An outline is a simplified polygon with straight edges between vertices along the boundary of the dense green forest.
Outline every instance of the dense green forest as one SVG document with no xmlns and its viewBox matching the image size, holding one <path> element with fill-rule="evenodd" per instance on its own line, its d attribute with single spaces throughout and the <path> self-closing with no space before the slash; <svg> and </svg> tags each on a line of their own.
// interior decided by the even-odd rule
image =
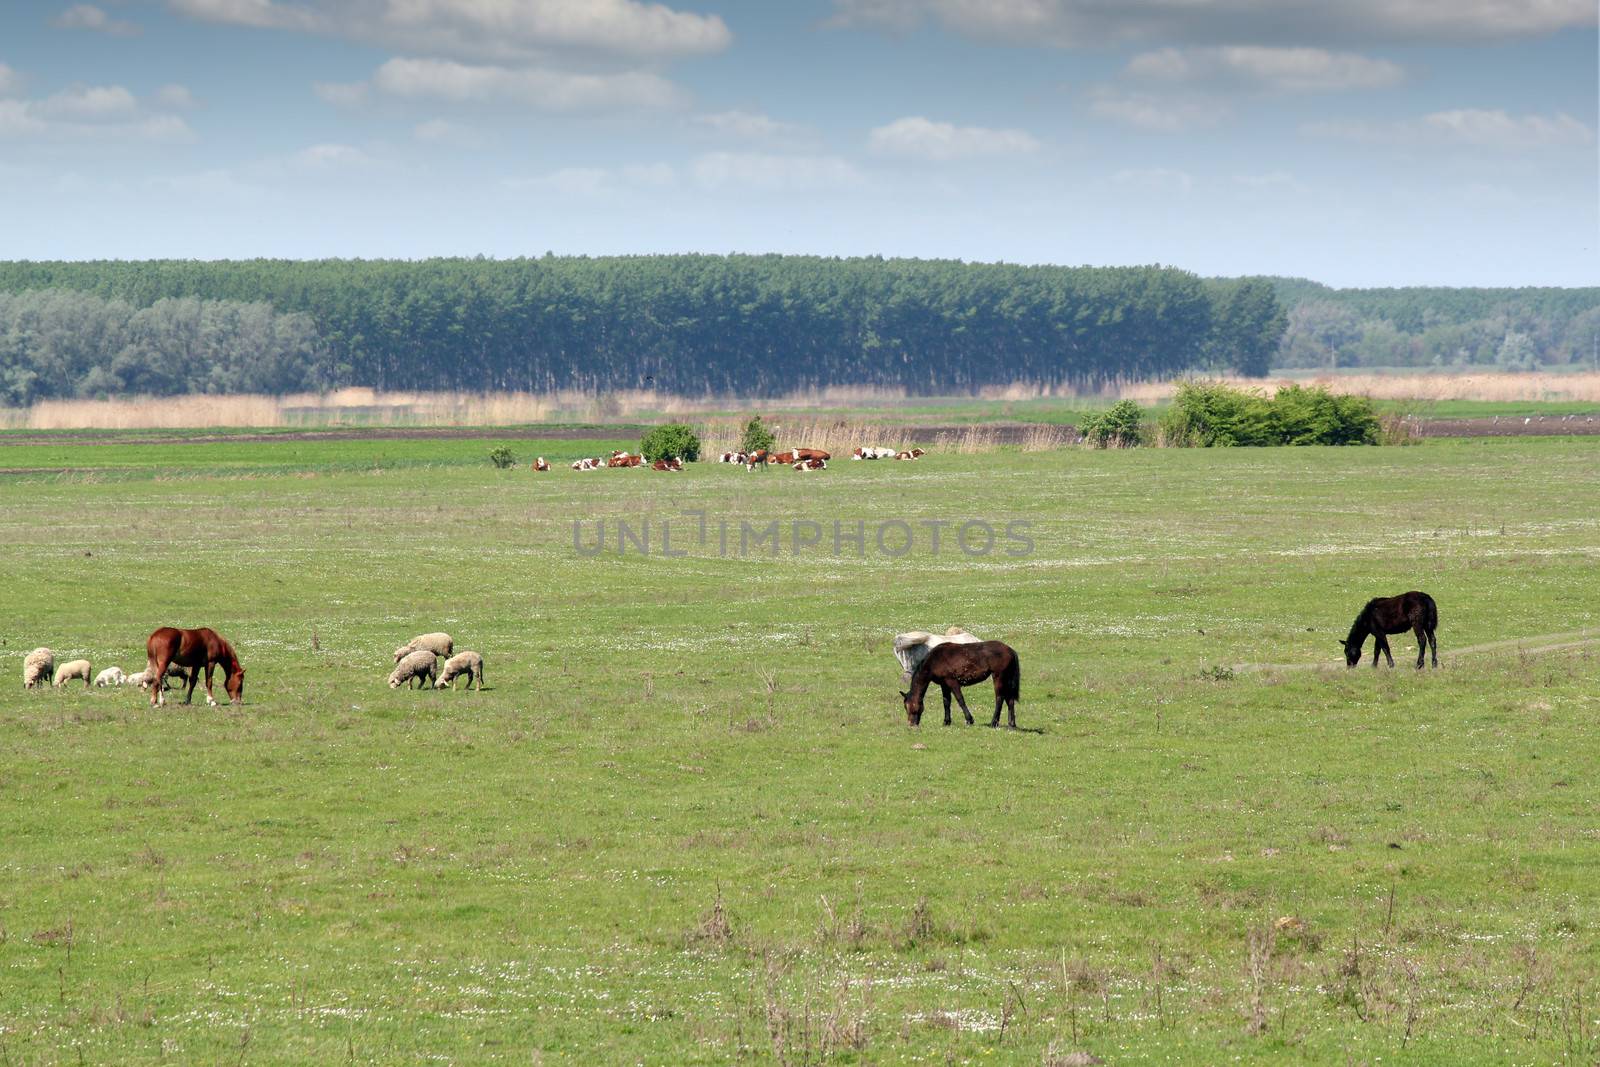
<svg viewBox="0 0 1600 1067">
<path fill-rule="evenodd" d="M 385 389 L 611 389 L 647 386 L 683 393 L 775 394 L 806 387 L 843 383 L 903 387 L 913 393 L 959 392 L 1012 381 L 1091 383 L 1171 375 L 1205 363 L 1264 371 L 1283 325 L 1282 312 L 1267 282 L 1210 282 L 1172 268 L 1059 268 L 910 260 L 695 255 L 683 256 L 499 260 L 0 263 L 0 292 L 15 294 L 0 309 L 0 401 L 18 404 L 45 397 L 131 391 L 286 391 L 356 384 Z M 151 315 L 170 322 L 172 300 L 207 321 L 242 317 L 246 305 L 273 312 L 247 348 L 212 366 L 193 362 L 192 330 L 176 324 L 164 347 L 153 338 Z"/>
<path fill-rule="evenodd" d="M 1471 363 L 1527 366 L 1587 359 L 1600 318 L 1600 290 L 1334 290 L 1294 278 L 1205 279 L 1173 267 L 1042 267 L 901 259 L 683 255 L 514 259 L 23 262 L 0 263 L 0 404 L 122 393 L 285 392 L 353 385 L 405 390 L 601 390 L 646 387 L 689 394 L 775 394 L 815 386 L 858 384 L 904 388 L 913 394 L 956 393 L 1017 381 L 1085 386 L 1213 369 L 1264 375 L 1270 366 L 1432 365 Z"/>
<path fill-rule="evenodd" d="M 1439 288 L 1335 289 L 1303 279 L 1268 278 L 1287 312 L 1287 327 L 1272 365 L 1285 368 L 1490 366 L 1519 370 L 1574 364 L 1591 365 L 1600 349 L 1600 288 Z"/>
</svg>

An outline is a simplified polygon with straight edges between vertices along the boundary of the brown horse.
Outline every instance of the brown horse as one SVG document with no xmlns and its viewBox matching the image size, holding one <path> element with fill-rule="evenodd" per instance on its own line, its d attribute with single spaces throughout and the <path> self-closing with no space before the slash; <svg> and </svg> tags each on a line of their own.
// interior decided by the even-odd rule
<svg viewBox="0 0 1600 1067">
<path fill-rule="evenodd" d="M 920 663 L 912 676 L 910 692 L 902 692 L 909 725 L 920 726 L 926 690 L 931 683 L 939 684 L 943 697 L 945 726 L 951 725 L 950 700 L 953 691 L 969 726 L 975 723 L 961 692 L 963 686 L 972 685 L 992 676 L 995 693 L 995 710 L 989 727 L 998 727 L 1003 703 L 1008 706 L 1008 728 L 1016 729 L 1016 703 L 1020 696 L 1020 662 L 1014 650 L 1003 642 L 985 641 L 973 643 L 946 643 L 935 646 Z"/>
<path fill-rule="evenodd" d="M 244 671 L 230 643 L 210 628 L 186 629 L 163 627 L 153 632 L 147 640 L 147 656 L 151 678 L 162 678 L 170 665 L 188 669 L 188 688 L 183 703 L 189 704 L 203 667 L 205 675 L 206 700 L 209 706 L 217 706 L 212 691 L 213 669 L 219 665 L 223 668 L 225 689 L 233 704 L 242 703 Z M 164 705 L 163 686 L 153 686 L 151 697 L 152 707 Z"/>
<path fill-rule="evenodd" d="M 1359 662 L 1366 637 L 1370 634 L 1375 638 L 1373 664 L 1376 669 L 1380 654 L 1386 657 L 1390 668 L 1395 664 L 1385 635 L 1414 630 L 1419 643 L 1417 669 L 1423 669 L 1426 656 L 1431 647 L 1433 668 L 1438 666 L 1436 630 L 1438 619 L 1437 607 L 1430 595 L 1419 591 L 1410 591 L 1398 596 L 1370 600 L 1357 617 L 1346 639 L 1342 642 L 1348 667 L 1354 667 Z"/>
</svg>

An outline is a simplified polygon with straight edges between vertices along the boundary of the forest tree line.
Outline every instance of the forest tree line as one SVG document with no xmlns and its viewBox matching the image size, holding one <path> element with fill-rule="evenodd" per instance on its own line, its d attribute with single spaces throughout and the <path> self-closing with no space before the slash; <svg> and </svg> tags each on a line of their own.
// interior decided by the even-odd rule
<svg viewBox="0 0 1600 1067">
<path fill-rule="evenodd" d="M 1071 268 L 888 259 L 687 255 L 597 258 L 274 261 L 0 262 L 0 370 L 0 403 L 21 404 L 47 397 L 133 392 L 284 392 L 358 385 L 390 390 L 605 390 L 646 387 L 684 394 L 772 395 L 841 383 L 903 388 L 914 394 L 957 393 L 1017 381 L 1080 384 L 1170 376 L 1205 364 L 1264 372 L 1285 321 L 1269 282 L 1208 280 L 1172 267 Z"/>
<path fill-rule="evenodd" d="M 1475 366 L 1517 370 L 1570 366 L 1594 367 L 1600 354 L 1600 288 L 1443 288 L 1335 289 L 1302 279 L 1269 278 L 1287 312 L 1287 326 L 1272 365 L 1284 368 L 1405 367 L 1440 368 Z"/>
<path fill-rule="evenodd" d="M 1389 345 L 1415 362 L 1443 350 L 1470 362 L 1495 362 L 1525 336 L 1535 362 L 1556 362 L 1595 314 L 1597 290 L 1332 290 L 1292 278 L 1205 279 L 1173 267 L 1041 267 L 900 259 L 685 255 L 516 259 L 14 262 L 0 263 L 0 403 L 18 405 L 46 398 L 130 393 L 233 392 L 281 393 L 359 385 L 391 390 L 606 390 L 645 387 L 686 394 L 772 395 L 811 387 L 852 384 L 903 388 L 914 394 L 959 393 L 1016 381 L 1084 386 L 1221 369 L 1260 376 L 1271 366 L 1369 365 L 1388 329 L 1409 340 Z"/>
</svg>

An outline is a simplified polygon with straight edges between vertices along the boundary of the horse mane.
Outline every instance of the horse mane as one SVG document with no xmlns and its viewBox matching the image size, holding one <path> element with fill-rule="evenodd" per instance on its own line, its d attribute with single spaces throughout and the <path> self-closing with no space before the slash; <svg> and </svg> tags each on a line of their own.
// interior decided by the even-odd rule
<svg viewBox="0 0 1600 1067">
<path fill-rule="evenodd" d="M 1372 598 L 1364 606 L 1358 614 L 1345 641 L 1347 646 L 1360 639 L 1364 640 L 1368 633 L 1373 632 L 1370 624 L 1370 620 L 1376 605 L 1382 598 Z"/>
<path fill-rule="evenodd" d="M 237 656 L 230 642 L 224 637 L 213 630 L 221 654 L 218 661 L 224 668 L 226 674 L 230 676 L 240 670 L 240 664 Z"/>
</svg>

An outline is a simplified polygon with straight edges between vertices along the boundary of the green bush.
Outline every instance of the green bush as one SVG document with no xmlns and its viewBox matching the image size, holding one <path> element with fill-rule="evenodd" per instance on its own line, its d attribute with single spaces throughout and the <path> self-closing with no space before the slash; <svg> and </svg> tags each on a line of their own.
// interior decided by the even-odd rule
<svg viewBox="0 0 1600 1067">
<path fill-rule="evenodd" d="M 1125 399 L 1118 402 L 1106 411 L 1084 420 L 1079 429 L 1085 443 L 1097 448 L 1122 447 L 1132 447 L 1140 444 L 1144 437 L 1144 411 L 1135 401 Z"/>
<path fill-rule="evenodd" d="M 1335 395 L 1320 387 L 1286 386 L 1271 400 L 1255 391 L 1239 390 L 1218 381 L 1182 382 L 1161 422 L 1162 437 L 1168 445 L 1188 447 L 1379 444 L 1381 428 L 1369 398 L 1353 395 Z"/>
<path fill-rule="evenodd" d="M 764 450 L 770 451 L 775 447 L 776 441 L 775 437 L 763 424 L 760 416 L 756 415 L 745 425 L 740 442 L 740 450 L 748 454 Z"/>
<path fill-rule="evenodd" d="M 504 446 L 499 446 L 489 451 L 489 458 L 495 467 L 503 470 L 514 466 L 516 462 L 515 458 L 510 449 Z"/>
<path fill-rule="evenodd" d="M 1274 444 L 1269 401 L 1257 392 L 1235 389 L 1220 382 L 1188 381 L 1180 384 L 1170 407 L 1161 420 L 1161 430 L 1167 444 L 1182 447 L 1212 447 L 1253 446 Z"/>
<path fill-rule="evenodd" d="M 1271 405 L 1276 431 L 1284 444 L 1297 445 L 1311 444 L 1334 445 L 1378 444 L 1380 439 L 1380 424 L 1369 398 L 1355 395 L 1335 395 L 1320 387 L 1295 386 L 1280 389 Z"/>
<path fill-rule="evenodd" d="M 688 462 L 698 461 L 701 445 L 700 440 L 691 427 L 680 422 L 655 427 L 644 436 L 641 442 L 640 451 L 647 461 L 651 462 L 678 457 Z"/>
</svg>

